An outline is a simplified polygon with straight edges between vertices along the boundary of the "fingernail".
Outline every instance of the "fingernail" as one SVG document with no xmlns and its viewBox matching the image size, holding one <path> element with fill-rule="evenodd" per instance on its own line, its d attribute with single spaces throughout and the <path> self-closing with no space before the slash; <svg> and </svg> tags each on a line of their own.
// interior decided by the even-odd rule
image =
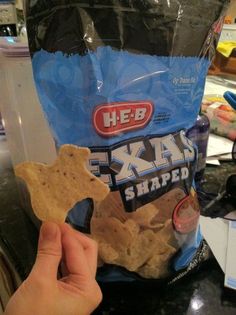
<svg viewBox="0 0 236 315">
<path fill-rule="evenodd" d="M 59 228 L 58 228 L 57 224 L 50 222 L 44 222 L 41 227 L 40 238 L 44 241 L 54 241 L 57 237 Z"/>
</svg>

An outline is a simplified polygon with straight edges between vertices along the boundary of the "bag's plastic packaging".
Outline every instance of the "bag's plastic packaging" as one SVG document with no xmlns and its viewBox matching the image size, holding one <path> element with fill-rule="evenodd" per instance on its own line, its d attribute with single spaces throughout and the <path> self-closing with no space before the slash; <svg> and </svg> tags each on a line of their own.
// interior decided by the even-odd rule
<svg viewBox="0 0 236 315">
<path fill-rule="evenodd" d="M 70 211 L 69 220 L 82 231 L 89 233 L 99 243 L 99 266 L 98 279 L 106 281 L 126 281 L 164 278 L 187 267 L 194 257 L 202 241 L 198 220 L 200 211 L 193 182 L 197 157 L 197 149 L 185 134 L 185 130 L 193 125 L 197 117 L 202 99 L 206 75 L 221 31 L 227 0 L 110 0 L 98 1 L 28 0 L 26 4 L 27 27 L 35 81 L 42 106 L 54 136 L 57 147 L 68 143 L 89 147 L 92 151 L 88 164 L 89 170 L 110 186 L 111 192 L 103 202 L 95 204 L 90 200 L 83 201 Z"/>
</svg>

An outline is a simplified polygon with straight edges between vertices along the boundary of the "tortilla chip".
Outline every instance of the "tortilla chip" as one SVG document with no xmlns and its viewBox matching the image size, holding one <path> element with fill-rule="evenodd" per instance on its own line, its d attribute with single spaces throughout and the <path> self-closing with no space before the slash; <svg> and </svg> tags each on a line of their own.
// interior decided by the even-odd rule
<svg viewBox="0 0 236 315">
<path fill-rule="evenodd" d="M 150 230 L 145 230 L 138 234 L 138 235 L 135 239 L 134 237 L 132 244 L 127 248 L 120 251 L 118 259 L 115 260 L 115 264 L 125 267 L 127 270 L 136 272 L 138 268 L 139 268 L 146 263 L 147 260 L 150 259 L 157 244 L 156 243 L 156 237 L 154 233 Z"/>
<path fill-rule="evenodd" d="M 173 189 L 158 199 L 141 207 L 133 212 L 125 212 L 119 192 L 113 192 L 108 195 L 106 199 L 98 204 L 96 211 L 92 220 L 91 229 L 92 237 L 99 242 L 99 254 L 105 263 L 121 266 L 146 278 L 161 278 L 166 276 L 169 272 L 168 267 L 168 263 L 170 259 L 180 247 L 176 240 L 175 233 L 172 222 L 172 217 L 175 207 L 186 195 L 184 191 L 180 189 Z"/>
<path fill-rule="evenodd" d="M 65 145 L 60 148 L 58 157 L 53 165 L 49 166 L 41 163 L 27 162 L 20 164 L 15 167 L 15 172 L 17 176 L 23 179 L 26 183 L 30 193 L 32 206 L 35 213 L 38 218 L 43 221 L 51 221 L 61 223 L 65 221 L 68 211 L 78 202 L 87 198 L 91 198 L 97 201 L 103 200 L 109 192 L 109 187 L 89 172 L 86 167 L 86 162 L 90 154 L 90 150 L 87 148 L 82 148 L 72 145 Z"/>
<path fill-rule="evenodd" d="M 144 265 L 136 271 L 140 275 L 145 278 L 162 278 L 167 276 L 169 272 L 168 267 L 168 263 L 171 257 L 176 253 L 176 249 L 164 242 L 159 239 L 158 241 L 157 239 L 158 245 L 152 257 L 147 261 L 145 265 Z"/>
<path fill-rule="evenodd" d="M 133 236 L 134 237 L 135 237 L 139 234 L 140 230 L 140 226 L 133 220 L 129 219 L 125 222 L 125 225 Z"/>
<path fill-rule="evenodd" d="M 107 195 L 105 199 L 100 202 L 95 203 L 94 208 L 94 216 L 97 217 L 113 217 L 118 219 L 122 222 L 125 222 L 127 219 L 127 214 L 124 210 L 124 208 L 122 200 L 119 191 L 114 191 L 116 192 L 111 192 Z"/>
<path fill-rule="evenodd" d="M 164 224 L 167 220 L 171 219 L 172 217 L 173 212 L 176 206 L 186 195 L 186 194 L 182 189 L 176 188 L 175 188 L 154 201 L 152 203 L 156 208 L 160 210 L 157 214 L 152 220 L 152 225 L 160 223 Z"/>
<path fill-rule="evenodd" d="M 153 221 L 154 218 L 156 218 L 160 210 L 152 203 L 148 203 L 135 211 L 130 213 L 127 213 L 127 217 L 133 220 L 137 223 L 142 227 L 147 228 L 158 228 L 163 227 L 163 223 L 161 223 Z"/>
<path fill-rule="evenodd" d="M 109 244 L 100 242 L 99 245 L 99 252 L 98 250 L 99 257 L 101 261 L 106 262 L 112 263 L 113 262 L 117 259 L 119 255 L 118 255 L 117 251 L 114 250 Z"/>
<path fill-rule="evenodd" d="M 129 227 L 124 224 L 117 219 L 115 218 L 92 218 L 91 223 L 91 234 L 94 239 L 100 243 L 105 243 L 111 245 L 113 249 L 114 249 L 119 252 L 124 248 L 128 248 L 132 243 L 132 234 Z"/>
</svg>

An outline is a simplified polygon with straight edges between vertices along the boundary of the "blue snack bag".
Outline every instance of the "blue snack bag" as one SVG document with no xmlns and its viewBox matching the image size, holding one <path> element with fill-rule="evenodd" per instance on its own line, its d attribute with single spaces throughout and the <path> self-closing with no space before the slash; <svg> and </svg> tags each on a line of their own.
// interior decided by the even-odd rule
<svg viewBox="0 0 236 315">
<path fill-rule="evenodd" d="M 90 171 L 109 185 L 111 192 L 104 201 L 95 204 L 90 199 L 79 203 L 69 212 L 68 220 L 81 231 L 88 233 L 98 242 L 100 267 L 97 278 L 102 281 L 127 281 L 166 278 L 187 267 L 194 257 L 202 241 L 198 222 L 200 210 L 193 182 L 197 158 L 197 147 L 186 137 L 185 130 L 193 125 L 197 117 L 202 99 L 207 72 L 212 59 L 223 23 L 223 15 L 229 1 L 225 0 L 170 0 L 153 0 L 59 1 L 27 0 L 26 5 L 27 27 L 35 82 L 42 107 L 48 121 L 58 148 L 64 144 L 73 144 L 90 148 L 91 153 L 87 166 Z"/>
</svg>

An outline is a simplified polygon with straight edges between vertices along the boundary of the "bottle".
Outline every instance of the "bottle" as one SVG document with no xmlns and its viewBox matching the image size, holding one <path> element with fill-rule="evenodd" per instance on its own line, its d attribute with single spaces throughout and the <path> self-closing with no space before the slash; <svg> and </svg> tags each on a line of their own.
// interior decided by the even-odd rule
<svg viewBox="0 0 236 315">
<path fill-rule="evenodd" d="M 210 122 L 207 116 L 201 113 L 200 113 L 197 118 L 195 125 L 186 132 L 186 136 L 197 146 L 198 150 L 198 158 L 196 171 L 195 178 L 196 184 L 200 184 L 202 180 L 204 173 L 206 165 L 207 151 L 210 129 Z"/>
</svg>

